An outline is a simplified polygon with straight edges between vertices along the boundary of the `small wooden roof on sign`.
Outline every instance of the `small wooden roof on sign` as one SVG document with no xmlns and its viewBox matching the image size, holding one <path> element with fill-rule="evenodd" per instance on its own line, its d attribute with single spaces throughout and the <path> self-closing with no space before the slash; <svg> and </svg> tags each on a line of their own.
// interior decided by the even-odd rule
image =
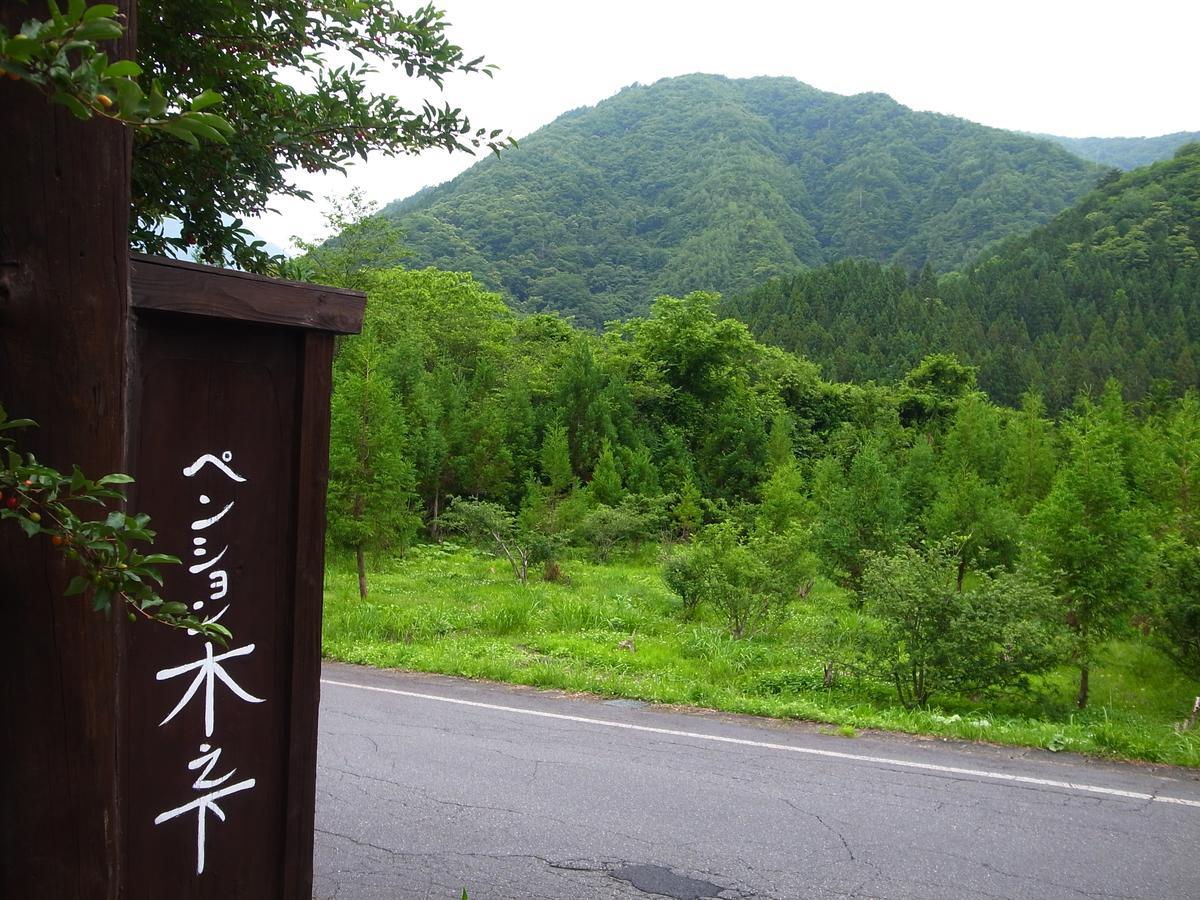
<svg viewBox="0 0 1200 900">
<path fill-rule="evenodd" d="M 130 254 L 132 306 L 136 309 L 156 310 L 293 327 L 342 334 L 361 332 L 366 298 L 361 292 L 266 277 L 249 273 L 142 254 Z"/>
</svg>

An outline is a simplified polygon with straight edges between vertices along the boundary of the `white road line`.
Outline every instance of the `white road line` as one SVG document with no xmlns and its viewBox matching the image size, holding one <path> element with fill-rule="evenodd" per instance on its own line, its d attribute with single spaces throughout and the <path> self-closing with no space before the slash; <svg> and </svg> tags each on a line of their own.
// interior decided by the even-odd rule
<svg viewBox="0 0 1200 900">
<path fill-rule="evenodd" d="M 957 775 L 1106 795 L 1141 801 L 1151 801 L 1200 808 L 1200 800 L 1191 800 L 1085 784 L 897 759 L 848 753 L 642 725 L 514 707 L 423 693 L 344 682 L 330 679 L 321 679 L 322 684 L 516 714 L 675 737 L 680 737 L 866 763 L 871 763 L 938 773 Z"/>
</svg>

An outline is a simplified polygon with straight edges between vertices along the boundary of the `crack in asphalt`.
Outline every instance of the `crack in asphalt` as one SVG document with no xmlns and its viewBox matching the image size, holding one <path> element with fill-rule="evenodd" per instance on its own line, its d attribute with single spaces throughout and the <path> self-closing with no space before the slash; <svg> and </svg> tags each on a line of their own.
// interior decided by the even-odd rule
<svg viewBox="0 0 1200 900">
<path fill-rule="evenodd" d="M 575 859 L 556 860 L 533 853 L 490 853 L 449 850 L 421 851 L 398 850 L 340 832 L 317 828 L 317 833 L 331 838 L 343 840 L 356 847 L 381 853 L 394 860 L 423 860 L 436 865 L 447 856 L 468 860 L 485 860 L 507 862 L 529 860 L 542 864 L 555 875 L 578 887 L 578 879 L 572 875 L 593 875 L 606 877 L 611 875 L 611 871 L 629 863 L 624 860 L 612 860 L 589 862 Z M 520 897 L 529 900 L 540 898 L 547 900 L 562 900 L 563 895 L 559 893 L 546 894 L 534 893 L 525 881 L 511 882 L 501 876 L 502 882 L 512 886 L 512 893 L 502 893 L 497 896 Z M 447 897 L 455 897 L 462 888 L 449 885 L 445 888 L 454 892 Z M 373 873 L 383 877 L 394 877 L 396 873 L 382 871 Z M 388 897 L 408 896 L 389 889 Z M 597 896 L 590 890 L 586 896 Z M 328 879 L 338 885 L 336 879 Z"/>
<path fill-rule="evenodd" d="M 495 812 L 523 818 L 534 818 L 540 821 L 553 822 L 566 828 L 575 829 L 585 827 L 580 823 L 566 820 L 548 815 L 542 811 L 462 802 L 432 795 L 428 790 L 418 786 L 393 781 L 377 776 L 324 766 L 322 769 L 345 777 L 376 782 L 386 785 L 390 788 L 417 795 L 436 805 L 452 807 L 461 811 L 474 812 Z M 648 839 L 609 827 L 604 827 L 604 831 L 635 843 L 648 846 L 654 843 Z M 374 799 L 395 803 L 404 803 L 404 798 L 391 799 L 370 795 Z"/>
<path fill-rule="evenodd" d="M 972 866 L 978 866 L 1001 877 L 1034 884 L 1040 887 L 1039 896 L 1064 896 L 1071 894 L 1083 897 L 1101 897 L 1113 900 L 1137 900 L 1129 895 L 1100 891 L 1087 891 L 1076 886 L 1036 876 L 1008 871 L 989 861 L 973 859 L 965 855 L 948 850 L 933 848 L 924 848 L 924 852 L 941 856 Z M 1007 896 L 990 894 L 987 896 Z"/>
<path fill-rule="evenodd" d="M 610 877 L 629 885 L 644 894 L 681 898 L 718 898 L 722 900 L 750 900 L 764 895 L 738 887 L 724 887 L 713 882 L 704 882 L 664 866 L 631 862 L 625 859 L 587 861 L 575 859 L 556 860 L 533 853 L 504 854 L 450 850 L 420 851 L 399 850 L 341 832 L 316 827 L 316 833 L 332 838 L 343 840 L 356 847 L 381 853 L 392 859 L 414 859 L 435 860 L 448 856 L 470 860 L 483 859 L 508 862 L 523 859 L 539 862 L 557 874 L 580 873 Z M 653 870 L 667 874 L 665 878 L 668 884 L 682 882 L 716 888 L 715 892 L 699 894 L 664 893 L 642 887 L 638 882 L 642 872 L 633 870 Z M 335 886 L 334 894 L 325 896 L 322 900 L 335 900 L 341 889 L 341 883 L 335 879 L 320 875 Z M 536 896 L 521 885 L 519 896 L 530 898 Z M 704 877 L 721 877 L 710 872 L 699 872 Z M 547 900 L 558 900 L 557 895 L 546 895 Z M 385 876 L 394 873 L 378 872 L 373 874 Z M 625 877 L 620 873 L 633 874 L 633 878 Z"/>
<path fill-rule="evenodd" d="M 837 838 L 845 851 L 850 862 L 858 862 L 855 855 L 843 833 L 829 824 L 818 814 L 804 809 L 788 798 L 780 797 L 779 800 L 794 811 L 802 815 L 813 819 Z"/>
</svg>

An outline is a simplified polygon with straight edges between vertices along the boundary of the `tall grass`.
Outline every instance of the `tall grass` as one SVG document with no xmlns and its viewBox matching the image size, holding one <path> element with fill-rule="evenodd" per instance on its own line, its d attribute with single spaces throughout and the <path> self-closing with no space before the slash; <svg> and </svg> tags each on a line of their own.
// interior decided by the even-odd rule
<svg viewBox="0 0 1200 900">
<path fill-rule="evenodd" d="M 326 573 L 324 651 L 329 658 L 381 667 L 393 667 L 817 722 L 840 726 L 846 734 L 870 728 L 1063 750 L 1200 767 L 1200 733 L 1174 730 L 1200 691 L 1200 684 L 1183 676 L 1156 650 L 1140 640 L 1114 642 L 1092 674 L 1093 706 L 1081 712 L 1072 707 L 1077 673 L 1067 667 L 1035 682 L 1027 692 L 974 698 L 938 697 L 930 710 L 904 710 L 887 683 L 841 676 L 828 688 L 814 638 L 821 626 L 846 604 L 835 587 L 822 583 L 767 634 L 734 641 L 709 610 L 701 609 L 692 621 L 683 620 L 679 601 L 664 587 L 653 559 L 619 561 L 600 566 L 582 560 L 563 563 L 570 583 L 515 583 L 506 567 L 470 550 L 447 545 L 416 547 L 405 559 L 385 560 L 370 574 L 370 597 L 360 601 L 353 565 L 333 558 Z"/>
</svg>

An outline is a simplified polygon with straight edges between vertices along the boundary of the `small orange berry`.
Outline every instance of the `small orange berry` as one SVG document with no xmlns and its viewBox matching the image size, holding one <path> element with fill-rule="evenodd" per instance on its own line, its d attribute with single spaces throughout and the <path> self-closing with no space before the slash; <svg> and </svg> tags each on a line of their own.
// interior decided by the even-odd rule
<svg viewBox="0 0 1200 900">
<path fill-rule="evenodd" d="M 103 94 L 97 94 L 97 100 L 101 105 L 107 109 L 112 107 L 113 103 L 113 100 L 107 96 Z"/>
</svg>

